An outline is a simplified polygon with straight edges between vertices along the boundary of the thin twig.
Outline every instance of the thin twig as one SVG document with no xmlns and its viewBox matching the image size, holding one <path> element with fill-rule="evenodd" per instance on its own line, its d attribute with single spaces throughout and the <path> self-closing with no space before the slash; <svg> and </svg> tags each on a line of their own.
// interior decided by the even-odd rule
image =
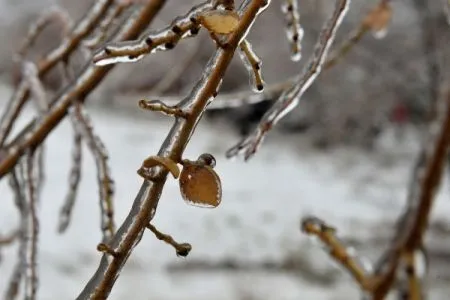
<svg viewBox="0 0 450 300">
<path fill-rule="evenodd" d="M 69 181 L 69 190 L 67 194 L 63 205 L 60 211 L 59 219 L 58 230 L 61 233 L 65 232 L 69 225 L 71 218 L 73 209 L 76 199 L 79 185 L 81 177 L 82 159 L 82 136 L 78 130 L 74 130 L 74 137 L 72 153 L 72 165 L 70 170 Z M 73 119 L 71 117 L 73 126 L 75 126 Z"/>
<path fill-rule="evenodd" d="M 99 194 L 101 214 L 101 227 L 103 235 L 103 242 L 108 242 L 115 232 L 113 200 L 114 188 L 114 183 L 111 176 L 108 161 L 108 156 L 107 151 L 103 143 L 98 136 L 94 133 L 90 118 L 80 102 L 73 108 L 73 114 L 76 125 L 76 130 L 82 135 L 94 157 L 97 168 L 97 177 L 99 188 Z"/>
<path fill-rule="evenodd" d="M 326 246 L 330 256 L 339 263 L 351 274 L 354 279 L 360 286 L 364 286 L 364 281 L 368 270 L 349 252 L 347 247 L 336 236 L 336 230 L 328 225 L 320 219 L 313 217 L 308 217 L 303 219 L 301 227 L 303 232 L 309 235 L 317 236 L 321 241 Z"/>
<path fill-rule="evenodd" d="M 204 12 L 213 8 L 211 1 L 207 1 L 194 7 L 185 15 L 177 18 L 172 22 L 172 24 L 156 32 L 148 33 L 142 38 L 136 41 L 130 41 L 111 44 L 106 45 L 105 47 L 94 55 L 93 61 L 99 66 L 119 63 L 124 62 L 134 62 L 141 59 L 146 55 L 158 51 L 163 51 L 172 49 L 183 38 L 190 37 L 198 32 L 198 21 L 197 21 L 199 14 Z"/>
<path fill-rule="evenodd" d="M 31 151 L 26 154 L 24 161 L 24 185 L 26 189 L 25 193 L 26 207 L 26 220 L 21 220 L 27 224 L 23 227 L 27 228 L 24 233 L 26 237 L 25 248 L 25 291 L 24 295 L 25 299 L 34 300 L 36 296 L 38 285 L 37 258 L 38 247 L 39 221 L 37 214 L 36 183 L 34 176 L 34 155 Z"/>
<path fill-rule="evenodd" d="M 227 151 L 227 157 L 232 157 L 242 153 L 246 161 L 257 151 L 267 133 L 276 123 L 297 106 L 302 96 L 315 80 L 322 70 L 330 47 L 335 39 L 336 32 L 349 8 L 350 0 L 337 0 L 332 16 L 323 28 L 321 32 L 313 54 L 303 72 L 299 75 L 295 85 L 283 92 L 279 98 L 265 114 L 256 129 L 252 133 L 231 149 Z"/>
<path fill-rule="evenodd" d="M 249 73 L 251 80 L 251 86 L 254 92 L 262 92 L 264 88 L 265 83 L 262 77 L 261 71 L 262 63 L 260 59 L 253 50 L 251 44 L 247 40 L 243 40 L 239 46 L 239 53 L 242 60 Z"/>
<path fill-rule="evenodd" d="M 210 60 L 203 75 L 189 95 L 180 102 L 180 107 L 190 113 L 190 118 L 177 118 L 165 141 L 159 150 L 158 155 L 168 157 L 175 161 L 180 161 L 182 154 L 206 107 L 215 93 L 239 43 L 247 34 L 257 15 L 267 7 L 270 1 L 258 0 L 245 0 L 239 10 L 241 17 L 239 24 L 235 31 L 228 36 L 226 49 L 218 48 Z M 136 197 L 132 208 L 124 222 L 110 242 L 110 246 L 118 255 L 114 257 L 103 255 L 97 270 L 77 299 L 105 299 L 109 294 L 118 275 L 132 251 L 141 239 L 146 227 L 154 216 L 168 173 L 167 169 L 159 168 L 158 175 L 159 180 L 155 182 L 145 180 Z"/>
</svg>

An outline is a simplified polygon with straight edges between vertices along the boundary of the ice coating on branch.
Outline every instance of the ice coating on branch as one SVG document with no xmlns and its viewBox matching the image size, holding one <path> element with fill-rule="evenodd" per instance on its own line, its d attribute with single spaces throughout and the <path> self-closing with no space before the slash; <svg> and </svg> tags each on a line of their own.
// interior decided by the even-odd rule
<svg viewBox="0 0 450 300">
<path fill-rule="evenodd" d="M 285 15 L 286 27 L 286 36 L 290 43 L 291 53 L 291 61 L 299 61 L 302 55 L 301 52 L 301 44 L 304 34 L 304 30 L 300 23 L 300 17 L 298 5 L 298 0 L 286 0 L 281 7 L 282 11 Z"/>
</svg>

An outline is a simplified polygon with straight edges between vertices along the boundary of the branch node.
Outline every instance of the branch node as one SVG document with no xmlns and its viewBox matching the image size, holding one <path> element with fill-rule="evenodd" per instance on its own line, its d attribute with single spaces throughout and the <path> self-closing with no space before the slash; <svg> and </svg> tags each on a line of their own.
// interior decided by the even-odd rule
<svg viewBox="0 0 450 300">
<path fill-rule="evenodd" d="M 115 258 L 119 257 L 119 253 L 117 252 L 109 246 L 107 244 L 103 243 L 99 243 L 97 246 L 97 250 L 100 252 L 111 255 L 111 256 Z"/>
</svg>

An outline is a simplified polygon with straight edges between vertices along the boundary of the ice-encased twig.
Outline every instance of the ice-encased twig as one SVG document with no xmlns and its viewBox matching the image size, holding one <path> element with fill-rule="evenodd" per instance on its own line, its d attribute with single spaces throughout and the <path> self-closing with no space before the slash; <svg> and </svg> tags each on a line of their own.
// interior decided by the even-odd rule
<svg viewBox="0 0 450 300">
<path fill-rule="evenodd" d="M 286 25 L 286 34 L 289 41 L 290 42 L 291 58 L 292 61 L 299 61 L 302 55 L 301 51 L 302 51 L 301 43 L 304 35 L 304 31 L 301 25 L 300 21 L 300 17 L 298 5 L 298 0 L 285 0 L 282 6 L 282 11 L 285 15 Z"/>
<path fill-rule="evenodd" d="M 232 157 L 242 153 L 247 161 L 257 151 L 267 133 L 280 120 L 297 106 L 302 96 L 315 80 L 322 70 L 324 64 L 330 47 L 335 39 L 336 32 L 340 25 L 349 8 L 350 0 L 337 0 L 333 13 L 331 17 L 321 31 L 318 42 L 316 44 L 315 50 L 306 67 L 298 77 L 295 84 L 290 88 L 282 93 L 278 99 L 269 110 L 265 114 L 255 130 L 234 147 L 227 151 L 227 157 Z"/>
<path fill-rule="evenodd" d="M 37 206 L 36 179 L 34 175 L 34 153 L 30 150 L 24 158 L 24 179 L 23 184 L 25 188 L 25 200 L 26 204 L 25 213 L 25 220 L 22 219 L 22 222 L 25 222 L 24 229 L 25 227 L 25 270 L 24 279 L 25 281 L 24 298 L 32 300 L 36 298 L 38 283 L 37 260 L 38 250 L 39 221 L 37 213 Z"/>
<path fill-rule="evenodd" d="M 179 103 L 181 107 L 190 113 L 190 118 L 178 118 L 168 134 L 157 155 L 167 157 L 175 161 L 180 161 L 187 144 L 203 114 L 206 107 L 210 102 L 220 83 L 223 76 L 233 57 L 235 51 L 241 40 L 245 38 L 256 17 L 267 7 L 270 1 L 266 0 L 244 0 L 239 10 L 241 17 L 239 24 L 236 30 L 228 36 L 226 49 L 218 48 L 209 61 L 201 77 L 191 92 Z M 136 197 L 129 213 L 109 244 L 113 251 L 118 254 L 115 258 L 104 254 L 97 269 L 90 280 L 77 299 L 103 299 L 108 297 L 116 279 L 132 252 L 141 239 L 146 227 L 154 216 L 164 186 L 168 171 L 162 168 L 158 168 L 158 178 L 162 179 L 155 182 L 147 180 L 144 181 Z"/>
<path fill-rule="evenodd" d="M 163 233 L 158 230 L 157 229 L 154 225 L 148 223 L 147 228 L 152 232 L 153 232 L 156 238 L 172 246 L 176 251 L 177 256 L 179 256 L 186 257 L 189 253 L 191 251 L 192 247 L 189 243 L 178 243 L 172 236 Z"/>
<path fill-rule="evenodd" d="M 96 65 L 106 65 L 124 62 L 134 62 L 155 51 L 170 50 L 177 44 L 179 40 L 190 35 L 198 32 L 199 26 L 197 19 L 199 14 L 211 9 L 213 7 L 210 0 L 193 7 L 186 15 L 175 18 L 172 24 L 158 31 L 149 33 L 145 35 L 139 40 L 122 42 L 107 45 L 101 50 L 94 55 L 93 60 Z"/>
<path fill-rule="evenodd" d="M 98 136 L 94 132 L 90 119 L 87 113 L 81 103 L 79 103 L 74 106 L 72 114 L 76 123 L 76 129 L 85 141 L 93 156 L 96 163 L 97 171 L 97 177 L 99 188 L 99 195 L 101 215 L 101 228 L 103 235 L 103 242 L 108 242 L 115 232 L 114 215 L 113 205 L 114 183 L 111 176 L 108 160 L 108 153 L 103 143 Z"/>
<path fill-rule="evenodd" d="M 9 184 L 13 192 L 14 196 L 14 202 L 19 212 L 20 218 L 19 229 L 18 233 L 19 241 L 19 245 L 17 255 L 17 259 L 12 273 L 10 279 L 8 286 L 5 292 L 5 299 L 10 300 L 16 299 L 19 293 L 20 287 L 24 277 L 25 263 L 25 224 L 26 206 L 26 202 L 24 193 L 23 182 L 23 178 L 18 177 L 23 175 L 22 164 L 18 164 L 18 166 L 12 170 L 9 174 Z"/>
<path fill-rule="evenodd" d="M 60 210 L 59 220 L 58 227 L 58 232 L 62 233 L 66 231 L 70 223 L 73 209 L 76 199 L 79 185 L 81 177 L 82 161 L 82 137 L 78 130 L 74 130 L 74 134 L 72 154 L 72 163 L 69 176 L 69 190 L 64 201 L 64 203 Z M 75 126 L 72 113 L 72 123 L 75 128 Z"/>
<path fill-rule="evenodd" d="M 80 43 L 85 37 L 89 35 L 103 17 L 108 8 L 115 0 L 99 0 L 94 2 L 89 10 L 77 23 L 72 29 L 70 34 L 65 38 L 63 40 L 58 47 L 53 50 L 37 63 L 39 72 L 39 78 L 43 76 L 58 63 L 67 59 L 78 47 Z M 29 88 L 28 84 L 22 81 L 16 89 L 13 95 L 10 99 L 7 106 L 2 115 L 0 122 L 0 147 L 3 147 L 5 142 L 13 127 L 15 121 L 19 115 L 29 96 Z"/>
<path fill-rule="evenodd" d="M 260 59 L 253 50 L 251 44 L 245 39 L 239 44 L 239 54 L 245 66 L 249 73 L 251 80 L 251 85 L 254 92 L 262 92 L 264 88 L 265 83 L 262 77 L 261 70 L 262 64 Z"/>
<path fill-rule="evenodd" d="M 348 247 L 344 245 L 342 241 L 336 237 L 336 230 L 328 225 L 323 221 L 314 217 L 307 217 L 302 220 L 301 227 L 302 231 L 309 235 L 311 235 L 319 238 L 324 245 L 327 251 L 332 258 L 343 266 L 360 286 L 364 286 L 365 282 L 364 282 L 366 275 L 370 270 L 360 262 L 363 260 L 350 252 Z"/>
</svg>

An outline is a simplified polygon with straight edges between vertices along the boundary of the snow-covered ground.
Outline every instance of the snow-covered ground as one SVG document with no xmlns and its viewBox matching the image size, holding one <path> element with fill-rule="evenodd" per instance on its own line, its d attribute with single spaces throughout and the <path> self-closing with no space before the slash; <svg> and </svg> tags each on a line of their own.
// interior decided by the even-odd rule
<svg viewBox="0 0 450 300">
<path fill-rule="evenodd" d="M 223 188 L 223 203 L 216 209 L 204 209 L 186 205 L 181 198 L 176 180 L 168 179 L 154 223 L 162 231 L 170 234 L 179 241 L 192 243 L 194 249 L 187 258 L 177 258 L 174 250 L 148 233 L 134 252 L 114 288 L 111 299 L 148 299 L 199 300 L 208 299 L 239 300 L 262 299 L 266 300 L 311 299 L 337 300 L 358 299 L 359 291 L 346 274 L 335 267 L 317 245 L 299 232 L 299 223 L 302 216 L 313 214 L 327 220 L 339 229 L 340 236 L 351 239 L 356 248 L 369 257 L 374 257 L 384 246 L 404 203 L 409 175 L 418 148 L 417 137 L 413 131 L 408 131 L 403 143 L 394 142 L 390 132 L 384 135 L 377 151 L 369 153 L 356 149 L 342 148 L 321 152 L 312 148 L 305 136 L 272 134 L 255 157 L 247 163 L 237 160 L 225 160 L 223 152 L 239 139 L 227 124 L 202 121 L 188 146 L 185 157 L 195 159 L 200 153 L 209 152 L 217 157 L 216 170 L 221 177 Z M 73 299 L 81 290 L 96 268 L 100 257 L 95 248 L 100 239 L 99 212 L 95 165 L 89 152 L 84 148 L 83 178 L 71 225 L 67 233 L 61 236 L 56 233 L 58 213 L 66 193 L 71 152 L 72 133 L 70 123 L 64 122 L 51 135 L 46 144 L 47 167 L 45 188 L 41 202 L 41 229 L 39 255 L 40 286 L 38 299 Z M 96 108 L 90 111 L 97 131 L 109 149 L 113 176 L 116 184 L 115 211 L 118 224 L 126 215 L 142 181 L 135 173 L 145 156 L 156 153 L 172 122 L 150 113 L 138 112 L 133 115 L 119 115 L 113 112 Z M 450 243 L 445 243 L 446 230 L 443 226 L 433 225 L 430 253 L 432 270 L 431 299 L 446 299 L 443 295 L 448 294 L 449 288 L 444 282 L 450 278 Z M 5 179 L 0 184 L 0 231 L 4 233 L 15 228 L 18 219 Z M 446 178 L 433 214 L 433 224 L 440 220 L 444 224 L 450 213 L 449 188 Z M 16 246 L 3 249 L 3 261 L 0 266 L 0 293 L 4 291 L 15 262 Z"/>
</svg>

